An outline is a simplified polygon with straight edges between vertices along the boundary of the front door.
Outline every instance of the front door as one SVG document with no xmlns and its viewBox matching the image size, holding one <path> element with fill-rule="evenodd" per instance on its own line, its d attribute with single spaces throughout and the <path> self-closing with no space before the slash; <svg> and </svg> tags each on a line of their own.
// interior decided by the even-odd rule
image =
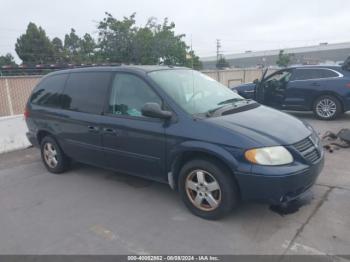
<svg viewBox="0 0 350 262">
<path fill-rule="evenodd" d="M 118 171 L 140 176 L 149 177 L 156 180 L 164 180 L 165 156 L 165 128 L 162 120 L 142 116 L 141 109 L 146 102 L 154 102 L 162 105 L 162 101 L 153 89 L 143 79 L 136 75 L 127 73 L 117 73 L 114 78 L 112 84 L 109 98 L 108 107 L 102 119 L 102 144 L 104 148 L 106 166 L 114 169 Z"/>
</svg>

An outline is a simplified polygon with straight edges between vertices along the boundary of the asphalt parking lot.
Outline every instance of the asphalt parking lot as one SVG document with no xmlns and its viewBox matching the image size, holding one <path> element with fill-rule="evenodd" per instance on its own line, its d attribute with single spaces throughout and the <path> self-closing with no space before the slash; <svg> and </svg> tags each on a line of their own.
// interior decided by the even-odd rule
<svg viewBox="0 0 350 262">
<path fill-rule="evenodd" d="M 194 216 L 186 209 L 175 192 L 165 185 L 119 174 L 75 163 L 72 170 L 62 175 L 49 174 L 43 166 L 37 149 L 30 149 L 0 155 L 0 254 L 279 254 L 318 254 L 339 255 L 350 254 L 350 149 L 341 149 L 331 154 L 327 152 L 325 167 L 312 191 L 312 200 L 301 207 L 297 212 L 283 216 L 271 210 L 267 204 L 243 203 L 228 217 L 219 221 L 207 221 Z M 336 131 L 345 127 L 350 128 L 350 113 L 336 121 L 326 122 L 315 120 L 310 113 L 295 113 L 294 115 L 306 120 L 322 133 L 327 130 Z"/>
</svg>

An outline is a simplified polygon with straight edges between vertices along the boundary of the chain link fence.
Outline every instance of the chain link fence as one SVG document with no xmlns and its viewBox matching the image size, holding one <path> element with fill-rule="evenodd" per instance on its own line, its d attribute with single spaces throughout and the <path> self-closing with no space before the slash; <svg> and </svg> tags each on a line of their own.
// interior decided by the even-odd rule
<svg viewBox="0 0 350 262">
<path fill-rule="evenodd" d="M 27 100 L 33 88 L 37 83 L 40 80 L 41 76 L 17 76 L 15 77 L 0 77 L 0 117 L 7 116 L 22 114 L 24 110 Z"/>
</svg>

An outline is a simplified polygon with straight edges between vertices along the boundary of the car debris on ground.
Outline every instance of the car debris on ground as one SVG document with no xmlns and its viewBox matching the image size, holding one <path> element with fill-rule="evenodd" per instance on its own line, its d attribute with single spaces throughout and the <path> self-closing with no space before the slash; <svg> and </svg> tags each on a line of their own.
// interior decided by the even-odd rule
<svg viewBox="0 0 350 262">
<path fill-rule="evenodd" d="M 350 129 L 345 128 L 343 129 L 342 129 L 337 133 L 336 134 L 332 132 L 328 131 L 322 136 L 322 141 L 323 147 L 329 152 L 333 154 L 334 150 L 338 150 L 342 148 L 350 148 Z"/>
</svg>

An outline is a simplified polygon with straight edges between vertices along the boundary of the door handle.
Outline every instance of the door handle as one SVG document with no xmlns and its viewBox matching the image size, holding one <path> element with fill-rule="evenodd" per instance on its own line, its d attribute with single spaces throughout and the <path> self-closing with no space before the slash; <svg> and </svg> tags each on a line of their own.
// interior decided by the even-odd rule
<svg viewBox="0 0 350 262">
<path fill-rule="evenodd" d="M 316 82 L 314 82 L 310 85 L 315 86 L 320 86 L 320 84 Z"/>
<path fill-rule="evenodd" d="M 88 131 L 94 133 L 98 133 L 99 131 L 99 127 L 95 126 L 88 126 Z"/>
<path fill-rule="evenodd" d="M 117 133 L 115 129 L 111 128 L 103 128 L 103 132 L 106 134 L 111 135 L 116 135 Z"/>
</svg>

